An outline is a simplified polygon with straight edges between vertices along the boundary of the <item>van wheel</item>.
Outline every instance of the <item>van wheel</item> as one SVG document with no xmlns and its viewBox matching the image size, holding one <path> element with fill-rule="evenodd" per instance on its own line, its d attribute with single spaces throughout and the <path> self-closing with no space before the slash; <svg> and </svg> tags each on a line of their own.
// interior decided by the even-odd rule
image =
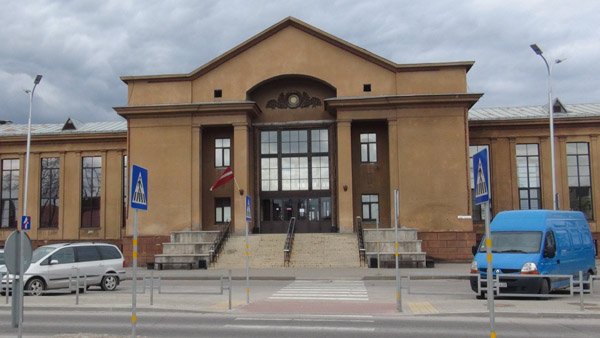
<svg viewBox="0 0 600 338">
<path fill-rule="evenodd" d="M 101 283 L 101 287 L 103 291 L 114 291 L 118 285 L 119 283 L 119 279 L 117 276 L 109 275 L 103 277 Z"/>
<path fill-rule="evenodd" d="M 34 296 L 38 296 L 42 295 L 44 290 L 45 290 L 45 285 L 44 281 L 40 278 L 39 277 L 35 277 L 30 279 L 27 283 L 25 287 L 29 294 Z"/>
</svg>

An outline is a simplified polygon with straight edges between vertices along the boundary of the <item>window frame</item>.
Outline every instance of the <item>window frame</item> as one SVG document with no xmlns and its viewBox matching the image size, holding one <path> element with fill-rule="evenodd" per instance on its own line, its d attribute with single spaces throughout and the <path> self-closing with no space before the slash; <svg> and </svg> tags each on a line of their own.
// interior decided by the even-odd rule
<svg viewBox="0 0 600 338">
<path fill-rule="evenodd" d="M 232 209 L 231 208 L 231 198 L 227 197 L 219 197 L 214 199 L 215 220 L 215 224 L 225 224 L 230 221 L 231 221 L 231 213 Z M 226 207 L 227 208 L 229 208 L 229 220 L 225 219 L 226 212 L 225 214 Z M 219 218 L 219 214 L 220 216 L 220 221 Z"/>
<path fill-rule="evenodd" d="M 231 166 L 231 138 L 227 137 L 221 138 L 215 138 L 214 143 L 215 144 L 214 149 L 215 154 L 214 158 L 215 164 L 214 162 L 215 168 L 223 168 Z M 227 143 L 227 145 L 224 144 Z"/>
<path fill-rule="evenodd" d="M 361 215 L 362 221 L 371 222 L 377 222 L 380 216 L 379 213 L 380 208 L 379 207 L 379 194 L 370 193 L 361 194 Z M 369 214 L 368 217 L 365 217 L 365 206 L 366 206 Z M 373 215 L 374 211 L 373 206 L 376 206 L 376 215 Z M 365 201 L 365 197 L 369 199 L 368 201 Z M 372 200 L 374 196 L 377 200 Z"/>
<path fill-rule="evenodd" d="M 541 176 L 541 164 L 540 147 L 538 143 L 521 143 L 515 145 L 515 161 L 517 166 L 516 170 L 517 178 L 517 186 L 519 201 L 519 210 L 538 210 L 543 208 Z M 536 177 L 531 175 L 532 171 L 532 160 L 537 158 L 537 165 L 536 170 L 538 174 L 537 177 L 537 187 L 533 184 L 532 184 Z M 524 159 L 526 176 L 521 178 L 519 170 L 523 168 L 519 166 L 520 159 Z M 519 155 L 519 146 L 524 147 L 524 154 Z M 530 150 L 535 146 L 536 154 L 530 154 Z M 533 202 L 537 200 L 537 208 L 532 208 Z M 521 186 L 521 180 L 526 180 L 526 186 Z M 534 191 L 538 197 L 532 196 Z M 526 203 L 526 208 L 523 208 L 524 204 L 522 203 Z"/>
<path fill-rule="evenodd" d="M 374 132 L 367 132 L 359 133 L 360 153 L 361 163 L 366 164 L 378 163 L 377 148 L 377 133 L 373 131 Z M 364 149 L 366 153 L 366 157 L 364 156 L 363 149 Z M 367 139 L 363 141 L 363 136 Z M 374 140 L 371 140 L 371 136 L 373 136 Z"/>
<path fill-rule="evenodd" d="M 58 228 L 60 207 L 60 157 L 45 157 L 40 159 L 40 201 L 39 224 L 39 228 Z M 48 206 L 43 204 L 45 200 L 54 200 L 52 205 L 49 206 L 53 208 L 53 213 L 51 213 L 51 217 L 45 217 L 45 208 Z M 44 185 L 45 171 L 50 177 L 50 187 L 45 189 Z M 56 162 L 56 166 L 45 166 L 49 160 L 53 160 Z M 56 187 L 52 187 L 54 182 L 56 182 Z M 49 192 L 50 190 L 50 194 L 45 194 Z"/>
<path fill-rule="evenodd" d="M 0 161 L 0 229 L 6 229 L 17 228 L 18 222 L 17 215 L 19 211 L 20 185 L 20 172 L 21 164 L 19 158 L 2 158 Z M 5 183 L 4 181 L 6 173 L 8 176 L 8 181 L 10 182 L 6 194 L 4 187 Z M 5 221 L 5 203 L 8 207 L 6 218 L 6 224 Z M 10 169 L 6 169 L 7 163 L 10 163 Z M 15 163 L 17 164 L 17 168 L 13 168 Z M 7 194 L 9 198 L 3 198 Z M 14 183 L 16 180 L 16 186 Z"/>
<path fill-rule="evenodd" d="M 575 210 L 583 212 L 587 220 L 593 220 L 594 218 L 593 190 L 591 157 L 590 150 L 590 142 L 567 142 L 566 146 L 567 178 L 567 184 L 569 191 L 569 207 L 571 210 Z M 589 185 L 582 185 L 582 177 L 587 177 L 589 181 Z M 569 165 L 570 158 L 575 158 L 575 165 Z M 570 151 L 570 145 L 575 145 L 575 154 Z M 588 175 L 582 175 L 581 172 L 586 166 Z M 576 178 L 577 182 L 577 185 L 571 185 L 572 178 Z M 583 197 L 581 193 L 583 189 L 587 190 L 587 196 Z M 580 146 L 582 146 L 585 145 L 586 150 L 584 153 L 580 151 Z M 581 205 L 585 204 L 589 205 L 589 209 L 584 209 Z M 572 175 L 571 168 L 576 168 L 576 174 Z M 580 164 L 585 157 L 587 164 Z M 589 202 L 583 202 L 583 198 L 589 198 Z M 575 198 L 577 202 L 575 206 L 573 204 Z"/>
<path fill-rule="evenodd" d="M 103 160 L 102 156 L 81 156 L 81 185 L 80 200 L 81 204 L 80 209 L 80 228 L 99 228 L 101 225 L 102 183 L 103 177 L 102 173 L 103 167 Z M 86 188 L 85 182 L 86 178 L 86 170 L 90 170 L 91 176 L 88 182 L 91 195 L 88 197 L 89 201 L 86 201 L 84 196 Z M 90 159 L 92 163 L 92 166 L 86 166 L 86 159 Z M 99 166 L 94 166 L 95 159 L 99 159 Z M 89 211 L 89 219 L 85 219 L 85 213 Z M 97 218 L 93 217 L 96 212 L 97 214 Z M 97 187 L 93 184 L 97 181 Z M 95 190 L 97 193 L 94 195 Z M 84 208 L 90 208 L 88 210 Z"/>
</svg>

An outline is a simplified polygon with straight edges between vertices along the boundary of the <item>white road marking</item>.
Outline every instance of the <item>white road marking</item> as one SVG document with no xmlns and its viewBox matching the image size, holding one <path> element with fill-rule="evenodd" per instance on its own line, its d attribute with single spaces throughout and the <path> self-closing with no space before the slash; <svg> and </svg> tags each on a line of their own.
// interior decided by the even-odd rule
<svg viewBox="0 0 600 338">
<path fill-rule="evenodd" d="M 300 281 L 295 281 L 274 293 L 269 299 L 276 300 L 320 300 L 351 301 L 368 301 L 369 299 L 367 291 L 363 281 L 331 281 L 315 280 L 311 281 L 304 280 Z"/>
</svg>

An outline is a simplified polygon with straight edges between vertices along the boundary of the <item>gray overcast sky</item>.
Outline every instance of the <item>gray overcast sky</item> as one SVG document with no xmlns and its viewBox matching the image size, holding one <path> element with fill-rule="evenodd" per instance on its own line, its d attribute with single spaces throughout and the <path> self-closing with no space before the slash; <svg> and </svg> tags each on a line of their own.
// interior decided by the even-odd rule
<svg viewBox="0 0 600 338">
<path fill-rule="evenodd" d="M 35 74 L 43 74 L 44 78 L 35 93 L 33 123 L 60 123 L 71 117 L 87 122 L 121 119 L 111 108 L 126 104 L 126 85 L 119 80 L 120 75 L 148 75 L 189 72 L 286 17 L 293 16 L 349 42 L 397 63 L 412 63 L 475 60 L 475 65 L 468 74 L 469 92 L 482 92 L 486 94 L 475 107 L 538 105 L 546 103 L 546 70 L 543 62 L 528 46 L 536 42 L 550 58 L 568 58 L 553 69 L 554 93 L 565 103 L 600 103 L 600 1 L 508 0 L 490 1 L 394 1 L 390 0 L 350 1 L 216 1 L 34 0 L 3 0 L 0 5 L 0 119 L 26 124 L 29 100 L 23 89 L 31 88 Z"/>
</svg>

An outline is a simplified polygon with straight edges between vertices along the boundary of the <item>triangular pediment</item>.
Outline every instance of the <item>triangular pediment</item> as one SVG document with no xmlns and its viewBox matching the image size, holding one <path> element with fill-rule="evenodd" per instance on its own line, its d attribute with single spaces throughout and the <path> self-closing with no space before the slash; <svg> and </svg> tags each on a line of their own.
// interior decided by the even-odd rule
<svg viewBox="0 0 600 338">
<path fill-rule="evenodd" d="M 349 53 L 392 72 L 404 70 L 419 69 L 433 67 L 464 67 L 468 71 L 474 62 L 463 62 L 436 63 L 414 64 L 397 64 L 337 37 L 319 29 L 293 17 L 288 17 L 266 29 L 205 64 L 187 74 L 172 74 L 148 76 L 124 76 L 120 78 L 125 82 L 142 79 L 153 81 L 171 81 L 194 80 L 215 69 L 280 32 L 290 27 L 292 27 Z"/>
</svg>

